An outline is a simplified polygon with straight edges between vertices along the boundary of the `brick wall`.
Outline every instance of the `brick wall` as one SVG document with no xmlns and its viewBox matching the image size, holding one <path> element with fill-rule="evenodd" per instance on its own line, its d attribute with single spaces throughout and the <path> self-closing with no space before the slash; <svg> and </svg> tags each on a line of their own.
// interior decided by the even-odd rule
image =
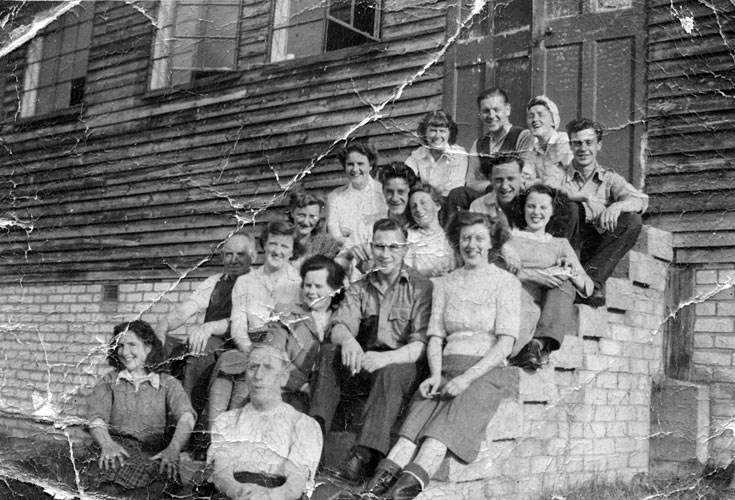
<svg viewBox="0 0 735 500">
<path fill-rule="evenodd" d="M 692 381 L 710 386 L 710 412 L 711 424 L 709 446 L 709 456 L 714 458 L 720 465 L 726 465 L 732 461 L 732 455 L 735 448 L 735 367 L 735 265 L 719 265 L 699 266 L 694 274 L 695 278 L 695 315 L 693 331 Z"/>
<path fill-rule="evenodd" d="M 638 473 L 647 473 L 649 469 L 651 425 L 651 397 L 654 378 L 663 372 L 663 353 L 664 295 L 668 262 L 672 258 L 670 234 L 646 227 L 637 245 L 619 265 L 607 285 L 608 308 L 596 309 L 577 305 L 578 329 L 567 336 L 560 350 L 553 354 L 548 365 L 536 373 L 527 373 L 517 368 L 517 398 L 504 400 L 486 432 L 485 441 L 477 461 L 467 466 L 448 458 L 438 475 L 420 499 L 437 498 L 527 500 L 542 492 L 589 480 L 602 478 L 628 480 Z"/>
<path fill-rule="evenodd" d="M 560 351 L 554 354 L 548 366 L 533 375 L 517 369 L 518 398 L 507 400 L 487 431 L 486 442 L 477 462 L 467 466 L 448 459 L 427 494 L 444 490 L 454 498 L 490 498 L 501 493 L 506 500 L 526 500 L 540 491 L 600 476 L 623 479 L 648 470 L 652 376 L 662 370 L 662 333 L 667 262 L 670 257 L 670 236 L 646 227 L 637 247 L 623 260 L 608 284 L 608 307 L 596 311 L 586 306 L 578 307 L 579 328 L 567 337 Z M 40 432 L 28 415 L 34 414 L 58 415 L 57 421 L 82 416 L 84 391 L 107 368 L 102 355 L 114 324 L 139 316 L 154 323 L 157 315 L 168 312 L 174 303 L 189 294 L 199 280 L 187 280 L 175 286 L 173 282 L 119 284 L 117 301 L 104 301 L 105 291 L 102 284 L 0 287 L 0 323 L 3 333 L 0 396 L 1 423 L 10 434 Z"/>
<path fill-rule="evenodd" d="M 109 368 L 104 358 L 113 327 L 118 323 L 140 317 L 154 325 L 158 316 L 166 313 L 182 298 L 187 296 L 201 280 L 193 279 L 177 283 L 171 281 L 152 283 L 128 283 L 105 285 L 99 283 L 64 285 L 0 286 L 0 332 L 3 340 L 0 344 L 0 424 L 9 435 L 26 434 L 38 429 L 28 418 L 35 415 L 64 421 L 83 416 L 86 391 L 95 380 Z M 104 286 L 111 286 L 108 292 L 117 290 L 117 299 L 105 300 Z"/>
</svg>

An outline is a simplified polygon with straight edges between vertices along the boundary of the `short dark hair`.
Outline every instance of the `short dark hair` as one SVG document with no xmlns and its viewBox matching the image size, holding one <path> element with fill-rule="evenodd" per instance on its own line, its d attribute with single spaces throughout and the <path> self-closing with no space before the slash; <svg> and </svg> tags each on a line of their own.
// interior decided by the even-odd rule
<svg viewBox="0 0 735 500">
<path fill-rule="evenodd" d="M 314 255 L 303 262 L 300 269 L 300 275 L 303 282 L 307 273 L 314 271 L 323 270 L 327 270 L 327 284 L 336 291 L 331 300 L 331 308 L 335 310 L 344 297 L 344 285 L 345 273 L 343 268 L 332 259 L 322 255 Z"/>
<path fill-rule="evenodd" d="M 319 232 L 322 228 L 325 217 L 326 202 L 322 196 L 310 193 L 302 189 L 297 189 L 291 193 L 289 199 L 288 218 L 291 223 L 295 224 L 292 214 L 294 210 L 315 205 L 319 206 L 320 212 L 320 217 L 312 232 Z"/>
<path fill-rule="evenodd" d="M 492 172 L 492 168 L 498 165 L 506 164 L 515 162 L 519 166 L 519 170 L 522 171 L 525 165 L 525 163 L 523 159 L 519 153 L 513 151 L 509 151 L 505 152 L 498 152 L 485 156 L 487 164 Z"/>
<path fill-rule="evenodd" d="M 407 240 L 407 230 L 397 222 L 395 220 L 388 218 L 383 218 L 375 222 L 373 226 L 373 235 L 379 231 L 398 231 L 403 234 Z"/>
<path fill-rule="evenodd" d="M 395 161 L 388 164 L 381 165 L 377 168 L 378 173 L 377 177 L 380 183 L 384 185 L 390 180 L 396 178 L 402 179 L 407 183 L 409 190 L 414 186 L 417 181 L 417 177 L 414 171 L 404 163 Z"/>
<path fill-rule="evenodd" d="M 426 113 L 418 125 L 417 132 L 419 138 L 424 142 L 426 142 L 426 134 L 427 130 L 430 126 L 439 127 L 445 127 L 449 129 L 449 136 L 448 140 L 449 144 L 455 144 L 458 132 L 458 127 L 450 115 L 442 110 L 437 110 Z"/>
<path fill-rule="evenodd" d="M 293 223 L 285 221 L 270 221 L 262 232 L 259 239 L 262 248 L 265 249 L 268 238 L 272 235 L 285 236 L 290 236 L 293 240 L 293 251 L 294 255 L 300 255 L 299 252 L 303 251 L 298 239 L 298 231 Z"/>
<path fill-rule="evenodd" d="M 579 132 L 583 130 L 592 129 L 594 130 L 597 137 L 598 142 L 601 142 L 603 137 L 603 129 L 602 125 L 598 122 L 583 117 L 583 118 L 574 119 L 567 123 L 566 128 L 567 133 L 570 138 L 573 133 Z"/>
<path fill-rule="evenodd" d="M 410 209 L 410 198 L 416 193 L 422 192 L 428 194 L 435 203 L 441 207 L 443 199 L 442 193 L 435 187 L 427 183 L 418 182 L 411 190 L 408 197 L 409 201 L 409 206 L 406 212 L 406 216 L 409 227 L 415 227 L 417 226 Z"/>
<path fill-rule="evenodd" d="M 346 166 L 346 161 L 349 153 L 354 152 L 360 153 L 368 158 L 371 168 L 375 168 L 378 162 L 378 151 L 370 145 L 367 140 L 354 140 L 349 142 L 338 152 L 337 157 L 344 169 Z"/>
<path fill-rule="evenodd" d="M 121 334 L 132 331 L 143 344 L 151 347 L 151 350 L 147 356 L 144 364 L 144 368 L 147 373 L 163 371 L 165 358 L 163 346 L 161 341 L 156 335 L 150 324 L 142 320 L 135 320 L 128 322 L 123 322 L 114 327 L 112 337 L 107 350 L 107 358 L 108 364 L 118 370 L 125 370 L 125 365 L 121 360 L 117 352 Z"/>
<path fill-rule="evenodd" d="M 496 96 L 501 97 L 505 104 L 509 104 L 509 100 L 507 92 L 503 89 L 497 87 L 483 90 L 477 97 L 477 103 L 478 109 L 482 101 L 491 97 Z"/>
<path fill-rule="evenodd" d="M 491 239 L 493 251 L 499 250 L 510 238 L 510 232 L 506 224 L 502 219 L 498 217 L 476 212 L 464 211 L 459 211 L 450 218 L 446 228 L 447 239 L 458 254 L 459 252 L 459 245 L 461 232 L 462 228 L 478 224 L 481 224 L 488 228 Z M 490 261 L 492 252 L 488 256 Z"/>
</svg>

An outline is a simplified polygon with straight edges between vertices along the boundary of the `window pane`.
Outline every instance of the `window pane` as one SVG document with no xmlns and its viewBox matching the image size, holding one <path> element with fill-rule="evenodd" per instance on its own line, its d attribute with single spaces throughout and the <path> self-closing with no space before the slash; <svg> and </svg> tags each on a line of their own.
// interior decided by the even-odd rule
<svg viewBox="0 0 735 500">
<path fill-rule="evenodd" d="M 92 22 L 84 22 L 78 26 L 77 49 L 85 49 L 89 47 L 91 38 L 92 28 Z"/>
<path fill-rule="evenodd" d="M 346 23 L 351 25 L 352 19 L 352 0 L 332 0 L 329 9 L 329 15 Z"/>
<path fill-rule="evenodd" d="M 326 46 L 327 51 L 337 50 L 343 48 L 358 46 L 371 40 L 366 36 L 335 22 L 328 22 Z"/>
<path fill-rule="evenodd" d="M 34 114 L 39 115 L 48 113 L 52 111 L 53 109 L 52 105 L 54 97 L 54 87 L 46 87 L 38 90 L 38 97 Z"/>
<path fill-rule="evenodd" d="M 196 59 L 196 52 L 198 41 L 195 39 L 176 39 L 172 41 L 172 57 L 171 55 L 172 68 L 177 69 L 182 69 L 191 68 L 195 65 Z"/>
<path fill-rule="evenodd" d="M 288 34 L 286 47 L 286 59 L 301 57 L 320 53 L 322 49 L 323 32 L 321 22 L 314 23 L 302 24 L 288 29 Z"/>
<path fill-rule="evenodd" d="M 202 20 L 203 36 L 212 37 L 216 37 L 235 38 L 237 34 L 238 19 L 239 13 L 239 7 L 233 6 L 211 5 L 207 6 L 205 15 Z"/>
<path fill-rule="evenodd" d="M 70 103 L 71 85 L 71 81 L 67 81 L 57 85 L 53 105 L 53 111 L 63 109 L 69 107 Z"/>
<path fill-rule="evenodd" d="M 355 12 L 354 27 L 359 30 L 377 37 L 375 26 L 377 2 L 374 0 L 357 0 L 355 6 Z"/>
<path fill-rule="evenodd" d="M 532 0 L 512 0 L 508 2 L 497 2 L 495 5 L 495 33 L 500 33 L 514 30 L 526 26 L 530 26 L 532 18 Z"/>
<path fill-rule="evenodd" d="M 324 16 L 324 10 L 325 0 L 292 0 L 291 2 L 290 20 L 289 24 L 292 24 L 312 22 L 322 20 Z"/>
<path fill-rule="evenodd" d="M 177 12 L 175 26 L 174 36 L 178 38 L 185 37 L 193 37 L 199 35 L 200 15 L 200 6 L 196 5 L 179 5 Z"/>
<path fill-rule="evenodd" d="M 558 18 L 574 16 L 582 13 L 582 4 L 583 0 L 546 0 L 546 11 L 549 18 Z"/>
<path fill-rule="evenodd" d="M 191 81 L 191 70 L 172 70 L 172 78 L 171 85 L 173 86 L 187 84 Z"/>
<path fill-rule="evenodd" d="M 200 44 L 199 59 L 198 67 L 204 69 L 229 69 L 234 68 L 236 48 L 236 44 L 234 39 L 226 40 L 203 39 Z"/>
<path fill-rule="evenodd" d="M 72 74 L 71 78 L 80 78 L 85 76 L 87 71 L 88 55 L 88 49 L 84 49 L 86 50 L 78 51 L 73 54 L 74 58 L 73 63 Z"/>
<path fill-rule="evenodd" d="M 72 79 L 73 59 L 73 54 L 66 54 L 59 57 L 58 68 L 56 78 L 56 82 L 67 82 Z"/>
<path fill-rule="evenodd" d="M 62 35 L 61 54 L 68 54 L 74 51 L 76 47 L 77 41 L 78 25 L 74 25 L 63 30 Z"/>
<path fill-rule="evenodd" d="M 39 74 L 39 80 L 38 87 L 44 87 L 52 85 L 56 80 L 58 72 L 58 58 L 45 61 L 41 62 L 41 68 Z"/>
<path fill-rule="evenodd" d="M 43 55 L 42 59 L 50 59 L 54 58 L 58 56 L 60 52 L 62 35 L 61 31 L 56 31 L 45 35 L 44 40 Z"/>
</svg>

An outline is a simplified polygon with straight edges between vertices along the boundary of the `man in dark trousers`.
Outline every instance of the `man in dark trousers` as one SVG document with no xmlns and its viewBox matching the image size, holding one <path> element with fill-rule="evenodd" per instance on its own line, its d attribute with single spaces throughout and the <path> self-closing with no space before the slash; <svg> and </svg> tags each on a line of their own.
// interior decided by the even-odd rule
<svg viewBox="0 0 735 500">
<path fill-rule="evenodd" d="M 155 330 L 158 337 L 166 344 L 167 337 L 175 343 L 185 343 L 186 349 L 177 349 L 182 354 L 186 353 L 183 383 L 183 387 L 191 399 L 195 410 L 200 415 L 205 406 L 209 373 L 218 355 L 232 344 L 229 334 L 232 303 L 232 290 L 238 277 L 248 272 L 252 261 L 257 254 L 252 238 L 242 234 L 235 234 L 226 241 L 222 247 L 221 254 L 223 272 L 209 277 L 198 286 L 187 299 L 179 303 L 174 310 L 160 320 Z M 192 317 L 196 317 L 198 324 L 190 329 L 187 336 L 183 338 L 168 333 L 179 328 Z"/>
<path fill-rule="evenodd" d="M 372 474 L 377 463 L 390 449 L 390 433 L 403 405 L 414 392 L 425 374 L 422 369 L 432 298 L 432 283 L 427 279 L 411 274 L 403 265 L 407 242 L 405 230 L 392 219 L 382 219 L 374 223 L 372 241 L 374 270 L 347 289 L 345 298 L 332 318 L 331 343 L 323 346 L 320 355 L 317 378 L 313 389 L 310 414 L 319 422 L 324 432 L 329 432 L 335 411 L 343 396 L 368 393 L 361 420 L 363 424 L 349 459 L 327 474 L 350 484 L 357 484 Z"/>
<path fill-rule="evenodd" d="M 587 302 L 595 308 L 605 304 L 605 283 L 619 261 L 634 246 L 642 227 L 642 214 L 648 206 L 648 196 L 634 187 L 611 169 L 604 168 L 597 163 L 597 156 L 602 147 L 602 128 L 600 124 L 586 118 L 570 121 L 566 126 L 574 159 L 566 168 L 561 186 L 556 186 L 572 200 L 577 201 L 585 214 L 580 216 L 581 262 L 594 284 L 594 292 Z"/>
</svg>

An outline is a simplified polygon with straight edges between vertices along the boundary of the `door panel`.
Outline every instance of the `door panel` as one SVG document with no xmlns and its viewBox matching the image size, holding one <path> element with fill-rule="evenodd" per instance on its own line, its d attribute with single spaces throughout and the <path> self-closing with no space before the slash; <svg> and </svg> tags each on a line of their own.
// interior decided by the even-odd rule
<svg viewBox="0 0 735 500">
<path fill-rule="evenodd" d="M 460 124 L 459 143 L 466 147 L 484 131 L 477 117 L 475 98 L 481 87 L 500 86 L 508 91 L 512 108 L 511 123 L 525 127 L 525 105 L 532 96 L 544 94 L 556 102 L 560 110 L 562 130 L 570 119 L 584 116 L 601 122 L 606 129 L 600 161 L 603 165 L 614 169 L 636 184 L 640 183 L 640 137 L 642 133 L 645 85 L 645 38 L 646 14 L 645 1 L 619 0 L 499 0 L 486 2 L 482 13 L 469 20 L 473 0 L 454 0 L 447 24 L 449 33 L 453 33 L 465 22 L 459 41 L 447 55 L 444 104 Z"/>
</svg>

